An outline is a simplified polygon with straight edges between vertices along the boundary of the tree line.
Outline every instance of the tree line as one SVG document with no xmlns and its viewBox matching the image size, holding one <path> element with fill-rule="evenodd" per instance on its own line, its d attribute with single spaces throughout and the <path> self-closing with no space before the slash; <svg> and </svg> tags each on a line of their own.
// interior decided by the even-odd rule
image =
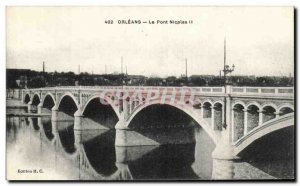
<svg viewBox="0 0 300 186">
<path fill-rule="evenodd" d="M 94 74 L 84 73 L 76 74 L 73 72 L 42 72 L 20 69 L 7 69 L 7 88 L 11 89 L 14 88 L 38 88 L 42 87 L 65 86 L 75 86 L 79 85 L 84 86 L 119 86 L 123 85 L 132 86 L 224 86 L 224 78 L 219 76 L 207 75 L 192 75 L 187 78 L 183 76 L 178 77 L 174 76 L 170 76 L 165 78 L 157 77 L 148 77 L 140 75 L 112 74 Z M 271 86 L 269 87 L 279 86 L 283 87 L 290 86 L 294 86 L 294 77 L 278 76 L 262 76 L 258 77 L 252 76 L 228 76 L 228 82 L 235 86 Z"/>
</svg>

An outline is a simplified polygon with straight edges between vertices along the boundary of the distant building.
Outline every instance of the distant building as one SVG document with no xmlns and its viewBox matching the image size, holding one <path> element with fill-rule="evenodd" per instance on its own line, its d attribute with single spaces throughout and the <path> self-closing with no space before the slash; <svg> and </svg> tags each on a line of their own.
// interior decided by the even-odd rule
<svg viewBox="0 0 300 186">
<path fill-rule="evenodd" d="M 129 75 L 127 76 L 128 84 L 129 85 L 144 85 L 146 82 L 147 78 L 145 76 L 139 75 Z"/>
</svg>

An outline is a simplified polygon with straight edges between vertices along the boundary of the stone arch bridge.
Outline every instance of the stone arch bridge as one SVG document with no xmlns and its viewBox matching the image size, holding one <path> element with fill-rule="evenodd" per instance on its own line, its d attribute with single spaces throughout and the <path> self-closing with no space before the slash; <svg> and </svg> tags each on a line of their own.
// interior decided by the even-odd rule
<svg viewBox="0 0 300 186">
<path fill-rule="evenodd" d="M 40 113 L 48 112 L 52 114 L 52 120 L 74 120 L 74 130 L 87 130 L 116 128 L 116 135 L 115 146 L 155 145 L 170 143 L 188 143 L 194 140 L 190 129 L 190 124 L 185 125 L 179 124 L 170 125 L 166 126 L 162 125 L 134 125 L 130 123 L 142 112 L 148 108 L 166 106 L 182 111 L 187 115 L 209 135 L 216 145 L 216 147 L 213 153 L 213 157 L 219 159 L 232 159 L 256 140 L 274 131 L 279 130 L 294 125 L 294 87 L 236 87 L 232 86 L 220 87 L 144 87 L 122 86 L 99 86 L 87 87 L 77 86 L 75 87 L 57 87 L 34 89 L 26 89 L 22 91 L 22 101 L 28 105 L 28 111 Z M 166 131 L 172 131 L 170 135 L 166 135 Z M 146 133 L 151 130 L 153 134 Z"/>
</svg>

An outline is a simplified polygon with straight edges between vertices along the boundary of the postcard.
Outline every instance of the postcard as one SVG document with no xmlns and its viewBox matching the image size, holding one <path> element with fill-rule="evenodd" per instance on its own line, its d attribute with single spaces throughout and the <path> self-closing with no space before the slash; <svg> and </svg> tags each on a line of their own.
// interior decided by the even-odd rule
<svg viewBox="0 0 300 186">
<path fill-rule="evenodd" d="M 217 181 L 229 180 L 234 181 L 242 180 L 253 181 L 272 180 L 295 181 L 295 99 L 294 12 L 294 7 L 248 6 L 229 7 L 215 6 L 49 6 L 6 6 L 6 179 L 10 181 L 40 180 L 51 181 L 63 180 L 72 181 Z"/>
</svg>

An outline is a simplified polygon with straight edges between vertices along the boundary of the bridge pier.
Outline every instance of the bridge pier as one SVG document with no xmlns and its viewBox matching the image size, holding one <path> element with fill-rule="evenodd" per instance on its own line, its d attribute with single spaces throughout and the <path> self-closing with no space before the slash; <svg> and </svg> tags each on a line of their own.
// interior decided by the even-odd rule
<svg viewBox="0 0 300 186">
<path fill-rule="evenodd" d="M 52 127 L 51 125 L 52 132 L 53 134 L 57 132 L 58 132 L 58 128 L 57 124 L 58 126 L 57 121 L 53 120 L 52 122 L 51 120 Z"/>
<path fill-rule="evenodd" d="M 225 100 L 227 104 L 225 105 L 226 109 L 225 118 L 227 126 L 222 129 L 221 133 L 221 137 L 217 143 L 215 148 L 213 152 L 212 151 L 213 165 L 212 179 L 225 180 L 229 180 L 233 179 L 234 175 L 234 171 L 233 160 L 236 158 L 234 154 L 234 148 L 232 144 L 232 134 L 230 134 L 234 132 L 234 120 L 232 116 L 230 115 L 234 113 L 231 109 L 231 99 L 229 96 L 225 98 L 227 100 Z"/>
<path fill-rule="evenodd" d="M 234 177 L 234 168 L 233 161 L 227 160 L 225 160 L 213 159 L 212 177 L 213 180 L 232 180 Z"/>
<path fill-rule="evenodd" d="M 31 113 L 32 111 L 32 102 L 30 102 L 32 101 L 28 102 L 27 109 L 28 109 L 28 113 Z"/>
<path fill-rule="evenodd" d="M 74 143 L 75 147 L 80 147 L 78 146 L 82 145 L 82 130 L 74 130 Z"/>
<path fill-rule="evenodd" d="M 56 105 L 50 110 L 52 111 L 51 118 L 52 121 L 57 121 L 58 119 L 58 107 Z"/>
<path fill-rule="evenodd" d="M 37 107 L 37 113 L 40 114 L 42 113 L 43 104 L 41 103 L 39 103 Z"/>
<path fill-rule="evenodd" d="M 222 135 L 221 139 L 220 139 L 215 148 L 212 154 L 213 162 L 213 166 L 212 179 L 221 180 L 227 180 L 233 179 L 234 175 L 234 169 L 233 162 L 236 158 L 234 155 L 234 148 L 232 144 L 230 143 L 228 135 L 225 134 L 228 132 L 222 131 L 221 135 Z"/>
<path fill-rule="evenodd" d="M 74 114 L 74 131 L 78 130 L 82 130 L 83 129 L 82 126 L 82 117 L 83 117 L 81 109 L 79 108 Z"/>
<path fill-rule="evenodd" d="M 127 136 L 129 130 L 128 126 L 127 128 L 125 124 L 126 122 L 122 119 L 120 119 L 116 125 L 115 127 L 116 131 L 115 142 L 115 146 L 129 146 Z"/>
</svg>

